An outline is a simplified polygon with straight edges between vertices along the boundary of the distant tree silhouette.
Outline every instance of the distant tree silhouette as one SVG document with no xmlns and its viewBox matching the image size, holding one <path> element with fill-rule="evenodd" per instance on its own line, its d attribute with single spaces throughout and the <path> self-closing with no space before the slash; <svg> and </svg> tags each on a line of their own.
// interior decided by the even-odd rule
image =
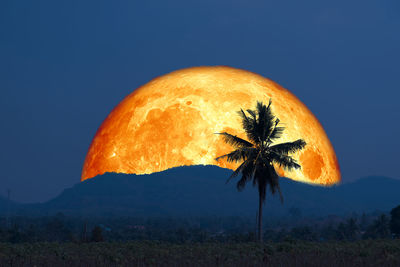
<svg viewBox="0 0 400 267">
<path fill-rule="evenodd" d="M 400 238 L 400 205 L 391 210 L 390 215 L 391 213 L 390 228 L 392 233 L 398 238 Z"/>
<path fill-rule="evenodd" d="M 342 237 L 342 239 L 349 240 L 353 241 L 358 239 L 360 235 L 359 226 L 357 223 L 357 220 L 354 218 L 349 218 L 346 222 L 345 224 L 339 225 L 338 230 L 342 231 L 341 235 Z"/>
<path fill-rule="evenodd" d="M 102 232 L 102 228 L 99 226 L 95 226 L 92 231 L 91 236 L 91 241 L 94 242 L 103 242 L 104 240 L 104 238 Z"/>
<path fill-rule="evenodd" d="M 269 186 L 271 193 L 274 194 L 278 191 L 282 202 L 283 199 L 279 184 L 279 177 L 275 170 L 273 163 L 288 170 L 301 168 L 300 166 L 289 154 L 303 149 L 306 144 L 304 140 L 300 139 L 290 142 L 272 145 L 276 141 L 283 135 L 284 127 L 278 126 L 280 120 L 273 115 L 271 109 L 271 99 L 267 107 L 262 102 L 258 102 L 255 110 L 247 109 L 247 114 L 242 109 L 238 112 L 242 120 L 242 125 L 249 141 L 240 138 L 226 132 L 218 133 L 223 136 L 226 143 L 233 146 L 235 150 L 227 154 L 217 157 L 216 160 L 224 158 L 229 162 L 239 162 L 241 163 L 228 180 L 240 174 L 242 175 L 241 179 L 237 182 L 237 188 L 239 191 L 243 190 L 247 182 L 252 181 L 253 185 L 257 185 L 259 194 L 258 231 L 258 240 L 262 243 L 262 210 L 265 200 L 267 187 Z"/>
<path fill-rule="evenodd" d="M 295 227 L 291 229 L 290 233 L 289 233 L 292 238 L 302 240 L 311 241 L 315 241 L 319 238 L 317 238 L 317 234 L 312 230 L 310 226 L 298 226 L 300 227 Z"/>
<path fill-rule="evenodd" d="M 345 240 L 347 239 L 346 234 L 346 227 L 344 223 L 342 222 L 337 226 L 336 233 L 336 239 L 339 240 Z"/>
<path fill-rule="evenodd" d="M 12 228 L 11 227 L 8 231 L 9 233 L 9 237 L 8 242 L 15 243 L 19 243 L 24 241 L 24 235 L 22 231 L 21 230 L 19 225 L 15 223 Z"/>
<path fill-rule="evenodd" d="M 48 221 L 45 226 L 45 231 L 47 235 L 46 240 L 51 241 L 68 241 L 71 235 L 71 231 L 67 228 L 64 222 L 60 217 L 56 216 L 55 216 Z"/>
<path fill-rule="evenodd" d="M 385 214 L 382 214 L 373 222 L 371 226 L 367 228 L 367 231 L 365 232 L 363 237 L 367 239 L 387 238 L 391 238 L 390 226 L 390 222 L 388 218 Z"/>
<path fill-rule="evenodd" d="M 321 240 L 336 240 L 337 238 L 337 232 L 331 222 L 330 224 L 329 224 L 321 229 L 320 232 L 320 236 Z"/>
<path fill-rule="evenodd" d="M 369 221 L 367 215 L 364 213 L 362 213 L 360 224 L 360 228 L 363 232 L 364 231 L 366 230 L 369 223 Z"/>
</svg>

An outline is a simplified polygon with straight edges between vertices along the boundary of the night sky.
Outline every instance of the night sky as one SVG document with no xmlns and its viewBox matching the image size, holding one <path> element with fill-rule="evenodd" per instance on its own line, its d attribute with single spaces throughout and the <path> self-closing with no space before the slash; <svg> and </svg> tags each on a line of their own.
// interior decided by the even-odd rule
<svg viewBox="0 0 400 267">
<path fill-rule="evenodd" d="M 400 0 L 276 1 L 259 0 L 143 1 L 30 1 L 2 0 L 0 4 L 0 109 L 1 113 L 0 150 L 0 195 L 5 195 L 8 188 L 12 190 L 12 199 L 23 202 L 44 201 L 56 196 L 64 189 L 79 182 L 84 158 L 95 132 L 111 110 L 130 92 L 153 78 L 181 68 L 204 65 L 226 65 L 252 71 L 275 81 L 291 91 L 307 105 L 323 125 L 335 149 L 342 170 L 343 182 L 348 182 L 369 175 L 382 175 L 399 178 L 400 108 Z"/>
</svg>

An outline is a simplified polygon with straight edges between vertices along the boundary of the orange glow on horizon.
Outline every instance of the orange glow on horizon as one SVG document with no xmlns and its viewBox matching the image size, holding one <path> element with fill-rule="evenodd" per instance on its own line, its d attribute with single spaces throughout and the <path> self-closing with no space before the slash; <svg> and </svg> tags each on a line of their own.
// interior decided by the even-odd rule
<svg viewBox="0 0 400 267">
<path fill-rule="evenodd" d="M 215 67 L 194 67 L 173 72 L 157 78 L 134 91 L 115 107 L 99 128 L 88 151 L 82 171 L 82 181 L 107 172 L 145 174 L 161 171 L 174 167 L 188 165 L 215 165 L 225 168 L 234 169 L 238 165 L 224 161 L 215 162 L 216 157 L 231 151 L 232 147 L 224 143 L 221 136 L 213 134 L 225 131 L 245 138 L 237 111 L 241 109 L 254 109 L 257 101 L 267 102 L 272 98 L 272 110 L 286 129 L 279 142 L 294 141 L 302 137 L 307 143 L 307 148 L 293 155 L 303 168 L 289 172 L 277 168 L 279 175 L 303 182 L 324 185 L 330 185 L 340 182 L 341 176 L 335 152 L 321 124 L 303 103 L 291 93 L 274 82 L 259 75 L 246 71 L 229 67 L 217 66 Z"/>
</svg>

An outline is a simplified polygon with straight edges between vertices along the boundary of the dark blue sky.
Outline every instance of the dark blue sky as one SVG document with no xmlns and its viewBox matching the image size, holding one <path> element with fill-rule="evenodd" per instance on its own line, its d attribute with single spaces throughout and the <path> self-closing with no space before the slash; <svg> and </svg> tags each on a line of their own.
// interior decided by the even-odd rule
<svg viewBox="0 0 400 267">
<path fill-rule="evenodd" d="M 134 89 L 155 77 L 185 67 L 204 65 L 226 65 L 252 71 L 274 80 L 294 93 L 308 106 L 322 123 L 335 148 L 341 166 L 344 183 L 368 175 L 383 175 L 400 178 L 398 170 L 400 135 L 400 100 L 400 4 L 399 0 L 275 1 L 260 0 L 142 1 L 26 1 L 2 0 L 0 4 L 0 109 L 1 115 L 0 148 L 0 195 L 4 195 L 7 188 L 12 189 L 12 199 L 26 202 L 48 200 L 79 181 L 83 162 L 90 142 L 100 124 L 114 106 Z"/>
</svg>

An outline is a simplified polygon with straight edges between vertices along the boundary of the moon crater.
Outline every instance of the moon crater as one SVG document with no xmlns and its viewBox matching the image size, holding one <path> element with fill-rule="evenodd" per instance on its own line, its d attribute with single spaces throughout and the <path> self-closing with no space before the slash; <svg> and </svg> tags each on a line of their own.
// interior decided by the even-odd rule
<svg viewBox="0 0 400 267">
<path fill-rule="evenodd" d="M 322 156 L 318 152 L 313 149 L 307 148 L 300 156 L 300 160 L 303 171 L 312 181 L 316 180 L 321 177 L 323 166 L 324 168 L 324 162 Z"/>
</svg>

